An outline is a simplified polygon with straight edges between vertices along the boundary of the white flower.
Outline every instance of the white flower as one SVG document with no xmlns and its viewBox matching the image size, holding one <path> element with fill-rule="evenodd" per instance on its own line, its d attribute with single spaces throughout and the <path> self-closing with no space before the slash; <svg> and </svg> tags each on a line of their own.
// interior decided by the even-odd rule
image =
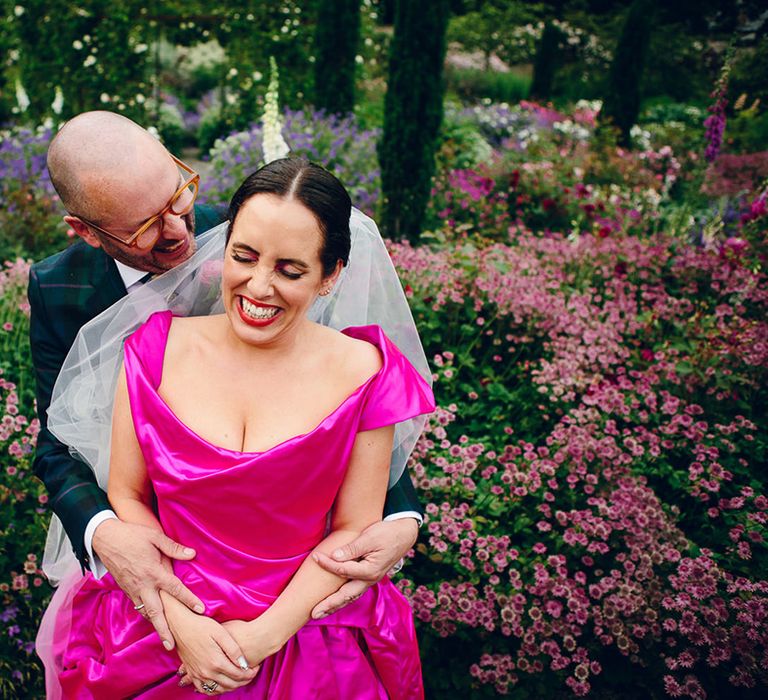
<svg viewBox="0 0 768 700">
<path fill-rule="evenodd" d="M 138 43 L 134 48 L 134 53 L 139 54 L 147 51 L 148 49 L 148 45 L 144 43 Z"/>
<path fill-rule="evenodd" d="M 19 111 L 22 112 L 26 111 L 30 104 L 30 101 L 26 92 L 23 85 L 19 79 L 17 79 L 15 85 L 16 99 Z"/>
<path fill-rule="evenodd" d="M 111 98 L 110 97 L 107 93 L 102 93 L 100 96 L 100 100 L 102 103 L 106 103 L 110 102 Z"/>
<path fill-rule="evenodd" d="M 97 60 L 95 56 L 96 55 L 90 54 L 83 62 L 83 66 L 85 67 L 89 67 L 95 64 Z"/>
<path fill-rule="evenodd" d="M 355 58 L 355 63 L 359 65 L 362 65 L 364 62 L 364 60 L 362 56 L 360 55 L 356 55 Z"/>
<path fill-rule="evenodd" d="M 25 9 L 24 7 L 20 5 L 16 5 L 14 8 L 14 14 L 16 17 L 20 17 L 25 13 Z"/>
<path fill-rule="evenodd" d="M 227 78 L 232 78 L 238 75 L 238 69 L 233 67 L 228 71 Z"/>
<path fill-rule="evenodd" d="M 275 59 L 271 55 L 270 60 L 270 79 L 265 99 L 264 113 L 262 118 L 263 130 L 262 149 L 265 163 L 287 156 L 290 150 L 281 133 L 282 125 L 279 109 L 279 78 L 278 69 Z"/>
<path fill-rule="evenodd" d="M 77 40 L 73 41 L 72 45 L 74 49 L 79 51 L 83 49 L 83 44 L 80 40 Z"/>
<path fill-rule="evenodd" d="M 142 104 L 144 103 L 146 99 L 144 95 L 140 93 L 135 96 L 135 100 L 137 104 Z"/>
<path fill-rule="evenodd" d="M 263 74 L 259 71 L 254 71 L 252 74 L 252 79 L 256 82 L 258 82 L 262 80 L 263 76 Z"/>
<path fill-rule="evenodd" d="M 54 100 L 51 106 L 54 113 L 58 115 L 61 114 L 64 102 L 64 98 L 63 93 L 60 86 L 56 86 L 55 91 L 55 95 Z"/>
</svg>

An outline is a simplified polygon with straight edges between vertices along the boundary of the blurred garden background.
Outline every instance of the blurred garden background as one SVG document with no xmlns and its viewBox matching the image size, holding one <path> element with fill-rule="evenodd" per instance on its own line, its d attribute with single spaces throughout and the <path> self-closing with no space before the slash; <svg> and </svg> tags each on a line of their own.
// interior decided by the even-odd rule
<svg viewBox="0 0 768 700">
<path fill-rule="evenodd" d="M 25 292 L 29 265 L 72 243 L 44 166 L 47 143 L 63 120 L 88 108 L 116 110 L 153 129 L 171 151 L 201 168 L 201 200 L 223 204 L 262 157 L 262 116 L 272 57 L 278 67 L 283 136 L 292 151 L 328 166 L 346 183 L 356 205 L 379 220 L 432 362 L 438 406 L 409 466 L 427 512 L 426 524 L 398 583 L 414 604 L 428 698 L 665 698 L 759 698 L 768 689 L 768 317 L 768 213 L 768 12 L 758 0 L 564 0 L 549 2 L 502 0 L 243 0 L 236 2 L 105 0 L 0 0 L 0 397 L 0 698 L 42 698 L 45 685 L 33 647 L 37 624 L 51 592 L 39 568 L 49 513 L 44 490 L 30 472 L 36 429 Z"/>
</svg>

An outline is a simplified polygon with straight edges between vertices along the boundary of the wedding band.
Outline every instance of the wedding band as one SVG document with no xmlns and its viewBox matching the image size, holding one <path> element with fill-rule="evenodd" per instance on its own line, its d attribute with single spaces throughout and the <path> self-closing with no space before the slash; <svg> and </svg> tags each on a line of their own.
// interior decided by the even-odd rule
<svg viewBox="0 0 768 700">
<path fill-rule="evenodd" d="M 201 685 L 201 687 L 205 692 L 210 693 L 214 692 L 218 686 L 218 683 L 215 681 L 211 681 L 210 683 L 206 682 Z"/>
<path fill-rule="evenodd" d="M 145 604 L 143 603 L 138 604 L 140 605 L 135 605 L 134 608 L 134 610 L 138 611 L 143 609 L 145 606 Z"/>
</svg>

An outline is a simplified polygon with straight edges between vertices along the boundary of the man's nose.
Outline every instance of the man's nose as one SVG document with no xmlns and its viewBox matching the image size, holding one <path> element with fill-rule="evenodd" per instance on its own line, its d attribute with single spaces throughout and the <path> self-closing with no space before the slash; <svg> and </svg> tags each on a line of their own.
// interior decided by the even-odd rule
<svg viewBox="0 0 768 700">
<path fill-rule="evenodd" d="M 162 238 L 169 240 L 181 240 L 189 235 L 189 230 L 187 224 L 186 216 L 182 215 L 178 215 L 168 211 L 163 215 L 163 231 Z"/>
</svg>

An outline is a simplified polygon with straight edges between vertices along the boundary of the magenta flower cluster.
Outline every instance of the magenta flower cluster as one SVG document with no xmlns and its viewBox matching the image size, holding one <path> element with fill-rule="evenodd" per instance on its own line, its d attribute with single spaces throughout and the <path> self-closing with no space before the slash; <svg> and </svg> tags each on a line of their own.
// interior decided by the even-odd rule
<svg viewBox="0 0 768 700">
<path fill-rule="evenodd" d="M 411 470 L 417 487 L 428 503 L 426 528 L 402 586 L 412 602 L 423 633 L 436 639 L 464 638 L 474 657 L 466 660 L 471 678 L 506 694 L 532 674 L 555 694 L 563 684 L 582 697 L 599 687 L 606 648 L 626 660 L 627 669 L 651 668 L 660 689 L 674 696 L 702 697 L 712 672 L 738 687 L 767 683 L 765 615 L 768 610 L 767 490 L 753 475 L 755 445 L 767 443 L 765 428 L 749 417 L 749 404 L 764 394 L 768 356 L 768 279 L 720 250 L 681 248 L 672 236 L 582 234 L 575 238 L 553 233 L 542 237 L 510 222 L 506 242 L 479 247 L 464 236 L 460 246 L 435 250 L 398 244 L 390 248 L 430 347 L 440 404 L 414 454 Z M 461 180 L 467 198 L 487 199 L 491 186 L 480 177 Z M 638 229 L 648 226 L 650 212 L 641 214 Z"/>
</svg>

